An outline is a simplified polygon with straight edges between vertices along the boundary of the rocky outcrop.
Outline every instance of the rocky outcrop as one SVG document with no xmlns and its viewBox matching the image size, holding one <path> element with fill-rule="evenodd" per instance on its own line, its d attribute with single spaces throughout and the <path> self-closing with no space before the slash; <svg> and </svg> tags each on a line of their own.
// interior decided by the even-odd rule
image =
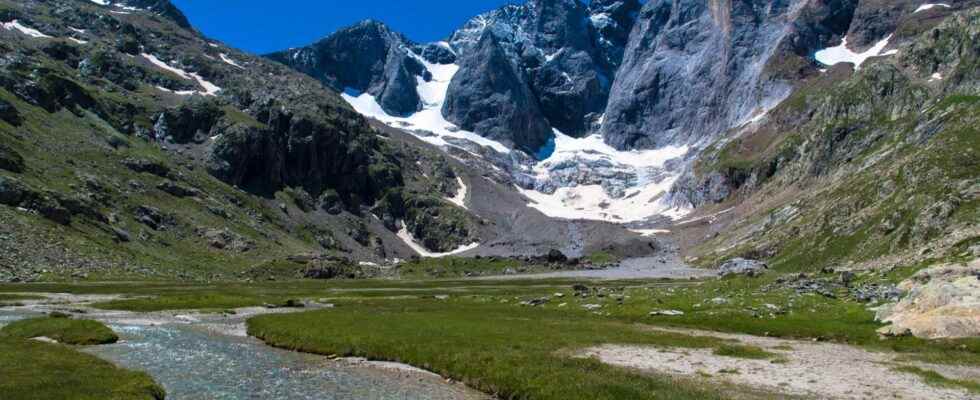
<svg viewBox="0 0 980 400">
<path fill-rule="evenodd" d="M 765 68 L 782 44 L 794 31 L 794 25 L 808 2 L 804 0 L 787 1 L 749 0 L 726 2 L 681 0 L 675 1 L 657 0 L 644 5 L 627 47 L 622 66 L 612 87 L 602 132 L 607 143 L 621 149 L 655 147 L 671 144 L 689 143 L 722 133 L 728 128 L 744 122 L 778 104 L 791 92 L 792 83 L 771 79 Z"/>
<path fill-rule="evenodd" d="M 453 77 L 442 112 L 449 121 L 485 137 L 507 143 L 530 153 L 536 152 L 551 136 L 551 131 L 537 103 L 535 96 L 524 79 L 523 74 L 506 55 L 493 33 L 488 31 L 483 36 L 476 47 L 470 49 L 462 61 L 459 72 Z"/>
<path fill-rule="evenodd" d="M 16 126 L 20 125 L 22 119 L 18 111 L 14 105 L 3 99 L 0 99 L 0 120 L 4 121 L 11 125 Z"/>
<path fill-rule="evenodd" d="M 401 185 L 402 177 L 397 166 L 377 151 L 378 142 L 369 132 L 360 117 L 350 110 L 337 110 L 319 100 L 313 100 L 308 104 L 287 109 L 280 101 L 268 98 L 252 106 L 260 124 L 239 123 L 226 128 L 209 148 L 207 167 L 211 174 L 228 183 L 258 194 L 268 195 L 287 187 L 300 187 L 315 198 L 332 189 L 352 210 L 363 204 L 370 204 L 387 190 Z"/>
<path fill-rule="evenodd" d="M 199 96 L 195 97 L 177 107 L 169 109 L 159 115 L 153 129 L 155 137 L 159 140 L 167 140 L 179 143 L 186 143 L 190 142 L 201 143 L 207 141 L 213 127 L 224 114 L 216 101 Z"/>
<path fill-rule="evenodd" d="M 899 302 L 879 307 L 876 318 L 881 322 L 892 323 L 878 331 L 886 335 L 904 335 L 908 334 L 927 339 L 944 339 L 974 337 L 980 336 L 980 260 L 975 260 L 968 265 L 946 265 L 936 266 L 919 272 L 898 286 L 907 294 Z"/>
<path fill-rule="evenodd" d="M 351 90 L 373 95 L 384 110 L 391 115 L 404 115 L 413 113 L 421 109 L 422 104 L 416 88 L 418 76 L 428 80 L 427 71 L 410 49 L 414 45 L 401 35 L 392 31 L 379 21 L 367 20 L 337 32 L 311 46 L 269 54 L 268 57 L 318 79 L 325 84 L 340 92 Z M 430 56 L 446 59 L 445 55 L 437 55 L 430 49 Z"/>
<path fill-rule="evenodd" d="M 468 68 L 482 68 L 477 61 L 482 53 L 482 41 L 488 32 L 497 40 L 504 54 L 525 78 L 547 123 L 566 134 L 579 136 L 589 131 L 604 109 L 611 82 L 622 57 L 622 51 L 639 5 L 635 0 L 594 2 L 588 7 L 576 0 L 533 0 L 521 5 L 509 5 L 473 18 L 450 37 L 449 43 L 463 61 L 460 73 L 465 73 Z M 450 88 L 450 94 L 461 87 Z M 477 60 L 466 62 L 471 57 Z M 518 130 L 512 136 L 520 135 Z"/>
<path fill-rule="evenodd" d="M 11 148 L 1 143 L 0 144 L 0 169 L 16 173 L 20 173 L 24 172 L 25 164 L 22 156 Z"/>
</svg>

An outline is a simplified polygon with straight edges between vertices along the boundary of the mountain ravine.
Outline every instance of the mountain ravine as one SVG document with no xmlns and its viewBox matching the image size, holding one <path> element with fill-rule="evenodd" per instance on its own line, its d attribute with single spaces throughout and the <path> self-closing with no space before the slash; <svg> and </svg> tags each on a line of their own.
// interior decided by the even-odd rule
<svg viewBox="0 0 980 400">
<path fill-rule="evenodd" d="M 305 46 L 256 55 L 207 36 L 194 26 L 199 17 L 166 0 L 0 0 L 0 399 L 55 398 L 182 399 L 201 395 L 234 398 L 390 398 L 611 399 L 915 398 L 976 400 L 980 388 L 980 1 L 905 0 L 526 0 L 466 16 L 440 39 L 424 43 L 377 18 L 355 22 Z M 282 9 L 306 13 L 321 6 L 295 2 Z M 838 365 L 855 365 L 868 373 L 857 379 Z M 241 23 L 244 32 L 282 35 Z M 235 348 L 260 355 L 254 364 Z"/>
</svg>

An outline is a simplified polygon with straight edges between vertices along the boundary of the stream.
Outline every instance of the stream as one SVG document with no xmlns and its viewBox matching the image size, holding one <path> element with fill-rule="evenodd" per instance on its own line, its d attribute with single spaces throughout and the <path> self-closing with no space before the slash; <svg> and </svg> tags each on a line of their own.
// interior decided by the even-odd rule
<svg viewBox="0 0 980 400">
<path fill-rule="evenodd" d="M 100 320 L 110 326 L 121 338 L 118 344 L 84 347 L 79 349 L 130 369 L 145 371 L 166 389 L 168 400 L 252 399 L 380 400 L 387 399 L 482 399 L 487 397 L 461 385 L 449 383 L 437 375 L 400 364 L 371 362 L 353 359 L 332 360 L 326 357 L 276 349 L 245 335 L 244 320 L 266 309 L 242 309 L 235 315 L 107 312 L 87 309 L 88 313 L 77 317 Z M 77 303 L 52 305 L 39 302 L 19 307 L 0 308 L 0 325 L 20 319 L 43 315 L 45 311 L 78 309 L 85 306 Z"/>
</svg>

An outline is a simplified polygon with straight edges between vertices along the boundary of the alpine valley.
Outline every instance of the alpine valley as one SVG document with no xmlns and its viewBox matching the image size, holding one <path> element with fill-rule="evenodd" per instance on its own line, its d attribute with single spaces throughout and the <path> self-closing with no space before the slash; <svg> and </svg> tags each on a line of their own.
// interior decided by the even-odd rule
<svg viewBox="0 0 980 400">
<path fill-rule="evenodd" d="M 206 36 L 169 0 L 0 0 L 0 399 L 309 399 L 769 399 L 980 398 L 980 0 L 948 0 L 527 0 L 476 15 L 435 43 L 418 43 L 376 19 L 358 22 L 306 46 L 254 55 Z"/>
</svg>

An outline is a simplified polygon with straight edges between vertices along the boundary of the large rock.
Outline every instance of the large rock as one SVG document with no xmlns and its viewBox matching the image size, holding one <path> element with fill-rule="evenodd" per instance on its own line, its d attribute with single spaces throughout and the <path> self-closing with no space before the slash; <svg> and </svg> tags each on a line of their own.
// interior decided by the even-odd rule
<svg viewBox="0 0 980 400">
<path fill-rule="evenodd" d="M 760 261 L 741 258 L 734 258 L 723 263 L 719 268 L 718 275 L 723 277 L 733 275 L 757 276 L 763 273 L 768 269 L 768 265 Z"/>
<path fill-rule="evenodd" d="M 484 34 L 475 48 L 464 56 L 459 71 L 452 80 L 442 112 L 448 120 L 467 130 L 472 131 L 482 136 L 515 146 L 530 153 L 535 153 L 551 136 L 550 128 L 538 105 L 537 101 L 520 71 L 507 56 L 492 33 L 488 31 Z"/>
<path fill-rule="evenodd" d="M 879 321 L 892 323 L 879 331 L 886 335 L 900 335 L 911 334 L 918 337 L 932 339 L 966 338 L 980 336 L 980 258 L 966 266 L 960 265 L 941 265 L 921 271 L 898 286 L 908 294 L 897 303 L 880 307 L 876 316 Z"/>
<path fill-rule="evenodd" d="M 401 35 L 392 31 L 385 24 L 372 20 L 367 20 L 339 31 L 310 46 L 269 54 L 268 57 L 309 75 L 338 91 L 355 90 L 373 95 L 384 110 L 391 115 L 404 115 L 413 113 L 421 109 L 422 104 L 416 88 L 418 76 L 428 80 L 427 70 L 408 50 L 414 45 Z"/>
<path fill-rule="evenodd" d="M 20 154 L 4 144 L 0 143 L 0 169 L 6 170 L 11 172 L 22 173 L 25 167 L 24 161 Z"/>
<path fill-rule="evenodd" d="M 0 99 L 0 120 L 7 122 L 9 124 L 16 126 L 21 125 L 22 119 L 18 111 L 14 105 L 5 100 Z"/>
<path fill-rule="evenodd" d="M 169 109 L 160 114 L 154 126 L 154 135 L 159 139 L 166 139 L 178 143 L 186 143 L 190 142 L 199 143 L 205 142 L 220 117 L 224 114 L 216 100 L 199 96 L 195 97 L 177 107 Z"/>
<path fill-rule="evenodd" d="M 210 147 L 207 164 L 208 173 L 226 182 L 257 194 L 270 195 L 286 187 L 302 188 L 313 197 L 317 197 L 329 190 L 335 191 L 342 201 L 353 208 L 362 204 L 370 204 L 387 190 L 401 186 L 403 179 L 398 166 L 378 152 L 379 144 L 363 123 L 363 119 L 348 110 L 339 111 L 321 103 L 319 99 L 310 99 L 306 107 L 294 106 L 287 109 L 280 101 L 269 98 L 252 105 L 262 125 L 236 124 L 226 128 Z"/>
</svg>

